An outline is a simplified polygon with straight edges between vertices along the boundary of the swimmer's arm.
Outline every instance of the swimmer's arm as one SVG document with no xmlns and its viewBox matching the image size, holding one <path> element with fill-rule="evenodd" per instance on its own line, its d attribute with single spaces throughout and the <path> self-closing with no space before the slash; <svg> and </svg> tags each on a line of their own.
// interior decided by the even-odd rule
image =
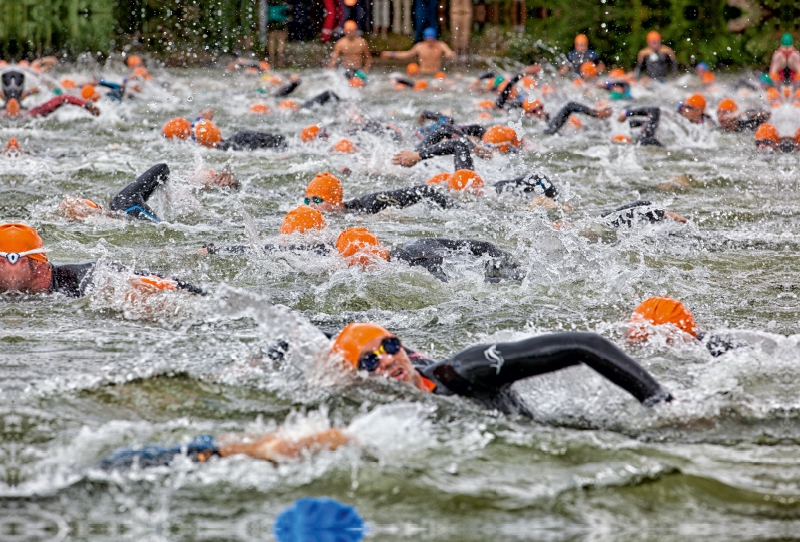
<svg viewBox="0 0 800 542">
<path fill-rule="evenodd" d="M 418 56 L 418 45 L 416 45 L 407 51 L 395 51 L 389 52 L 391 57 L 396 59 L 405 60 L 415 58 Z"/>
<path fill-rule="evenodd" d="M 313 454 L 336 449 L 350 442 L 350 437 L 339 429 L 331 429 L 296 439 L 285 438 L 274 435 L 265 435 L 254 442 L 241 442 L 221 443 L 218 451 L 223 458 L 232 455 L 243 454 L 253 458 L 276 462 L 280 462 L 297 458 L 307 453 Z"/>
<path fill-rule="evenodd" d="M 330 62 L 329 61 L 328 69 L 334 69 L 338 60 L 341 55 L 341 48 L 338 43 L 334 47 Z"/>
<path fill-rule="evenodd" d="M 645 48 L 640 51 L 637 56 L 637 63 L 634 72 L 634 78 L 639 79 L 641 72 L 643 66 L 644 60 L 648 54 L 649 48 Z"/>
<path fill-rule="evenodd" d="M 369 72 L 371 68 L 372 64 L 372 57 L 371 52 L 366 41 L 362 40 L 363 44 L 362 51 L 364 58 L 364 64 L 363 69 L 365 72 Z"/>
<path fill-rule="evenodd" d="M 444 42 L 440 42 L 443 55 L 447 58 L 451 59 L 456 57 L 456 53 L 445 43 Z"/>
<path fill-rule="evenodd" d="M 665 211 L 665 216 L 677 222 L 682 223 L 687 223 L 688 219 L 677 213 L 670 211 Z"/>
</svg>

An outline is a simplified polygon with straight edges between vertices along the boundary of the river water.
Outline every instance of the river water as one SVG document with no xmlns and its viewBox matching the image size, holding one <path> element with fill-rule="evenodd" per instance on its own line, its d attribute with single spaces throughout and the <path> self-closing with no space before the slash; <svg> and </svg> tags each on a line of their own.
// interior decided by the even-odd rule
<svg viewBox="0 0 800 542">
<path fill-rule="evenodd" d="M 12 540 L 270 540 L 274 516 L 299 497 L 326 495 L 357 507 L 375 540 L 788 540 L 800 536 L 800 405 L 796 378 L 800 355 L 798 169 L 796 156 L 756 153 L 751 133 L 730 135 L 687 123 L 673 111 L 680 100 L 699 88 L 693 78 L 633 91 L 639 103 L 663 105 L 660 149 L 609 144 L 611 134 L 631 132 L 615 120 L 584 119 L 585 130 L 544 137 L 541 122 L 509 120 L 536 146 L 533 152 L 475 162 L 487 184 L 530 171 L 546 172 L 572 200 L 573 211 L 529 209 L 530 197 L 458 196 L 460 208 L 445 211 L 423 205 L 366 216 L 328 216 L 329 240 L 346 227 L 367 226 L 388 246 L 425 236 L 486 239 L 515 254 L 528 274 L 523 282 L 486 284 L 481 263 L 456 262 L 446 268 L 451 281 L 442 283 L 420 268 L 386 264 L 368 272 L 346 267 L 339 258 L 294 253 L 205 256 L 196 252 L 204 243 L 256 245 L 275 241 L 283 214 L 301 202 L 305 186 L 317 172 L 349 167 L 344 198 L 421 182 L 453 165 L 445 156 L 407 170 L 389 164 L 392 153 L 412 146 L 416 116 L 422 108 L 449 110 L 464 123 L 475 119 L 479 97 L 466 91 L 473 74 L 451 79 L 442 91 L 396 92 L 387 76 L 375 74 L 367 89 L 354 90 L 336 73 L 307 72 L 297 94 L 304 99 L 330 87 L 343 97 L 341 104 L 299 113 L 277 112 L 277 102 L 254 92 L 258 77 L 211 70 L 158 70 L 137 100 L 119 104 L 102 100 L 100 118 L 66 107 L 46 119 L 0 125 L 0 142 L 15 136 L 28 154 L 0 157 L 3 221 L 22 220 L 37 227 L 55 264 L 96 260 L 166 273 L 206 288 L 208 297 L 172 292 L 137 305 L 124 301 L 116 271 L 99 271 L 97 289 L 85 298 L 4 295 L 0 300 L 0 538 Z M 465 399 L 424 396 L 392 383 L 321 375 L 315 361 L 330 345 L 317 328 L 332 332 L 358 319 L 380 323 L 434 358 L 443 358 L 469 345 L 562 330 L 593 330 L 617 342 L 673 392 L 675 402 L 649 409 L 583 366 L 516 384 L 535 416 L 531 420 L 482 410 Z M 349 425 L 361 444 L 281 466 L 238 457 L 198 464 L 180 458 L 168 467 L 107 472 L 96 464 L 118 448 L 187 442 L 195 435 L 269 431 L 281 423 L 293 430 Z M 640 347 L 626 343 L 623 325 L 637 303 L 656 294 L 682 299 L 703 329 L 728 331 L 753 345 L 715 358 L 701 345 L 659 335 Z M 70 223 L 56 212 L 63 194 L 107 201 L 120 188 L 156 162 L 167 162 L 173 176 L 152 204 L 165 220 L 159 225 L 109 217 Z M 245 128 L 289 134 L 289 151 L 224 152 L 160 138 L 160 126 L 173 115 L 194 118 L 202 107 L 213 107 L 224 136 Z M 400 144 L 362 133 L 354 138 L 359 154 L 330 153 L 332 142 L 299 143 L 300 128 L 318 121 L 340 136 L 353 113 L 397 123 L 408 137 Z M 641 198 L 665 204 L 691 221 L 614 231 L 593 219 L 599 212 Z M 240 191 L 199 191 L 189 178 L 198 167 L 223 168 L 228 163 L 243 184 Z M 604 96 L 559 81 L 559 93 L 545 102 L 552 115 L 568 98 L 591 102 Z M 264 355 L 277 339 L 290 339 L 293 353 L 281 364 Z M 733 80 L 722 79 L 707 96 L 714 107 Z M 268 103 L 274 111 L 261 117 L 248 112 L 255 101 Z M 737 98 L 742 106 L 763 104 L 758 91 Z M 794 108 L 783 106 L 784 123 L 794 123 Z M 61 74 L 89 76 L 76 68 Z M 556 219 L 570 224 L 554 230 Z"/>
</svg>

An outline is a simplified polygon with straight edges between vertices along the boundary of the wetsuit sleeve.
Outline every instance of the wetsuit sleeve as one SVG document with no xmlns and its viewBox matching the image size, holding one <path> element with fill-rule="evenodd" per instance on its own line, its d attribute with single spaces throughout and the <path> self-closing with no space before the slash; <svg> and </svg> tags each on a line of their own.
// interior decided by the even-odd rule
<svg viewBox="0 0 800 542">
<path fill-rule="evenodd" d="M 92 283 L 92 279 L 95 266 L 94 262 L 80 264 L 71 264 L 56 266 L 52 266 L 52 277 L 49 292 L 54 293 L 61 293 L 70 297 L 82 297 L 88 288 Z"/>
<path fill-rule="evenodd" d="M 440 124 L 440 125 L 429 131 L 422 142 L 417 145 L 417 149 L 423 149 L 434 145 L 444 140 L 450 139 L 454 137 L 462 137 L 465 135 L 460 128 L 451 124 Z"/>
<path fill-rule="evenodd" d="M 518 74 L 513 77 L 499 94 L 495 102 L 495 108 L 501 109 L 505 107 L 509 97 L 514 87 L 518 81 L 522 78 L 522 74 Z"/>
<path fill-rule="evenodd" d="M 639 107 L 624 110 L 626 117 L 647 117 L 647 121 L 644 126 L 638 141 L 640 145 L 647 145 L 662 146 L 661 142 L 654 136 L 660 124 L 660 109 L 657 107 Z"/>
<path fill-rule="evenodd" d="M 344 206 L 348 211 L 366 214 L 375 214 L 389 207 L 405 208 L 426 199 L 432 201 L 444 209 L 456 207 L 455 202 L 436 188 L 428 185 L 420 185 L 393 190 L 384 191 L 366 195 L 345 202 Z"/>
<path fill-rule="evenodd" d="M 100 85 L 108 88 L 112 90 L 107 94 L 107 97 L 120 101 L 124 98 L 125 86 L 115 83 L 101 80 L 97 83 Z"/>
<path fill-rule="evenodd" d="M 46 102 L 27 111 L 27 115 L 32 117 L 47 116 L 65 104 L 70 104 L 85 108 L 90 104 L 85 100 L 67 94 L 63 94 L 49 100 Z"/>
<path fill-rule="evenodd" d="M 651 223 L 659 222 L 665 218 L 666 214 L 665 209 L 652 208 L 652 202 L 647 200 L 638 200 L 631 203 L 623 205 L 611 211 L 604 212 L 599 216 L 602 218 L 607 218 L 610 226 L 617 227 L 624 226 L 631 227 L 634 223 L 646 220 Z"/>
<path fill-rule="evenodd" d="M 482 80 L 491 79 L 495 78 L 496 76 L 495 72 L 489 71 L 488 71 L 481 74 L 477 77 L 478 80 Z"/>
<path fill-rule="evenodd" d="M 253 150 L 269 148 L 272 149 L 281 149 L 287 146 L 285 138 L 282 134 L 276 134 L 246 130 L 237 132 L 227 139 L 219 143 L 216 148 L 223 151 L 231 149 L 236 151 L 245 150 Z"/>
<path fill-rule="evenodd" d="M 494 185 L 498 194 L 505 192 L 535 193 L 537 187 L 541 188 L 543 195 L 550 198 L 554 198 L 558 193 L 557 188 L 549 180 L 546 176 L 535 173 L 531 174 L 526 174 L 512 179 L 500 181 Z"/>
<path fill-rule="evenodd" d="M 449 139 L 425 148 L 419 151 L 420 159 L 425 160 L 435 156 L 454 155 L 454 166 L 455 170 L 465 169 L 474 170 L 474 163 L 471 154 L 471 144 L 459 139 Z"/>
<path fill-rule="evenodd" d="M 278 89 L 273 95 L 275 97 L 284 97 L 289 95 L 296 90 L 302 81 L 298 79 L 297 81 L 294 81 L 287 84 Z"/>
<path fill-rule="evenodd" d="M 169 168 L 164 162 L 153 166 L 131 183 L 126 186 L 113 197 L 110 203 L 111 210 L 122 211 L 135 218 L 145 220 L 160 221 L 152 210 L 146 203 L 156 188 L 166 182 L 170 172 Z"/>
<path fill-rule="evenodd" d="M 487 129 L 481 125 L 475 124 L 470 125 L 462 125 L 458 127 L 464 135 L 472 137 L 482 138 L 485 133 Z"/>
<path fill-rule="evenodd" d="M 308 100 L 301 107 L 305 109 L 315 106 L 313 105 L 323 105 L 332 100 L 338 102 L 340 101 L 340 97 L 333 91 L 327 90 Z"/>
<path fill-rule="evenodd" d="M 671 400 L 671 395 L 640 365 L 607 339 L 593 333 L 565 332 L 539 336 L 517 342 L 477 345 L 464 350 L 424 371 L 431 374 L 451 391 L 459 395 L 485 397 L 498 393 L 517 381 L 531 377 L 553 372 L 582 363 L 587 365 L 613 383 L 627 391 L 642 403 L 648 405 Z"/>
<path fill-rule="evenodd" d="M 741 117 L 737 119 L 737 124 L 736 131 L 754 130 L 759 126 L 770 118 L 770 113 L 766 111 L 756 110 L 747 110 Z"/>
<path fill-rule="evenodd" d="M 594 109 L 576 102 L 567 102 L 559 111 L 548 123 L 547 127 L 544 131 L 545 134 L 551 135 L 557 133 L 566 122 L 570 115 L 574 113 L 581 113 L 596 117 L 598 112 Z"/>
</svg>

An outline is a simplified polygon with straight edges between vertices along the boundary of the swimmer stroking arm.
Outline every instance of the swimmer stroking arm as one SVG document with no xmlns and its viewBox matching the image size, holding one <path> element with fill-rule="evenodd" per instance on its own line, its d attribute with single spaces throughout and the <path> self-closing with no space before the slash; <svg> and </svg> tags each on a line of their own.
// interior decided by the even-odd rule
<svg viewBox="0 0 800 542">
<path fill-rule="evenodd" d="M 643 404 L 651 405 L 664 401 L 671 401 L 672 397 L 643 367 L 608 340 L 594 333 L 567 332 L 550 334 L 531 338 L 516 342 L 476 345 L 460 352 L 448 359 L 428 366 L 420 371 L 423 375 L 446 388 L 449 392 L 474 398 L 481 402 L 497 405 L 496 396 L 519 380 L 560 370 L 577 364 L 584 363 L 613 383 L 627 391 Z"/>
<path fill-rule="evenodd" d="M 365 214 L 374 214 L 390 207 L 404 208 L 415 204 L 424 199 L 431 201 L 444 209 L 455 208 L 456 202 L 432 186 L 420 185 L 393 190 L 379 192 L 358 197 L 344 202 L 344 207 L 347 211 Z"/>
<path fill-rule="evenodd" d="M 530 174 L 530 173 L 511 179 L 497 182 L 494 186 L 498 194 L 505 192 L 531 193 L 537 191 L 537 187 L 541 190 L 543 195 L 549 198 L 554 198 L 558 193 L 556 186 L 550 182 L 546 176 L 536 173 Z"/>
<path fill-rule="evenodd" d="M 660 109 L 657 107 L 638 107 L 636 108 L 630 108 L 623 111 L 618 118 L 618 121 L 622 122 L 626 119 L 632 117 L 646 117 L 647 119 L 638 138 L 637 142 L 642 145 L 663 146 L 655 136 L 657 130 L 660 122 Z M 635 121 L 631 121 L 631 126 L 635 127 L 639 125 Z"/>
<path fill-rule="evenodd" d="M 246 130 L 242 130 L 233 134 L 232 136 L 219 142 L 215 148 L 225 151 L 230 149 L 235 151 L 265 149 L 265 148 L 276 149 L 286 148 L 287 144 L 284 135 L 264 132 Z"/>
<path fill-rule="evenodd" d="M 134 218 L 156 222 L 160 222 L 155 213 L 146 203 L 156 188 L 160 186 L 167 181 L 170 171 L 166 164 L 161 163 L 153 166 L 131 183 L 118 192 L 111 200 L 110 207 L 112 211 L 122 211 Z"/>
<path fill-rule="evenodd" d="M 95 116 L 100 115 L 100 110 L 92 103 L 74 96 L 63 94 L 49 100 L 46 102 L 27 111 L 27 116 L 34 117 L 38 117 L 47 116 L 62 106 L 66 104 L 76 105 L 85 109 Z"/>
<path fill-rule="evenodd" d="M 512 104 L 507 104 L 509 97 L 514 89 L 514 87 L 519 80 L 523 77 L 521 74 L 517 74 L 510 80 L 499 94 L 495 102 L 495 107 L 500 109 Z"/>
<path fill-rule="evenodd" d="M 610 108 L 601 109 L 597 109 L 575 102 L 567 102 L 559 111 L 548 123 L 548 127 L 544 130 L 544 134 L 551 135 L 557 133 L 566 122 L 571 114 L 576 113 L 581 113 L 598 118 L 607 118 L 611 113 Z"/>
<path fill-rule="evenodd" d="M 439 238 L 424 238 L 406 244 L 401 247 L 390 252 L 390 260 L 403 260 L 410 266 L 423 267 L 438 279 L 446 282 L 448 278 L 442 267 L 445 256 L 466 253 L 474 257 L 489 256 L 485 268 L 487 280 L 494 281 L 504 279 L 521 280 L 522 276 L 518 271 L 518 264 L 511 254 L 488 242 L 468 239 L 464 240 L 458 240 Z"/>
</svg>

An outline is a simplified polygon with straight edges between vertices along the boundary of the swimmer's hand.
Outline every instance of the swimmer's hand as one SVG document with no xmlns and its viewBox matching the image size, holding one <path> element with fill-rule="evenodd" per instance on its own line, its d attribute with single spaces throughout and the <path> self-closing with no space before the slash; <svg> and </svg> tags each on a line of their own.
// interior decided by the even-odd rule
<svg viewBox="0 0 800 542">
<path fill-rule="evenodd" d="M 627 118 L 627 115 L 625 111 L 624 111 L 617 117 L 617 121 L 623 123 L 621 122 L 625 122 Z"/>
<path fill-rule="evenodd" d="M 412 167 L 421 161 L 420 154 L 414 151 L 408 150 L 403 150 L 395 154 L 392 158 L 392 164 L 401 166 L 406 167 Z"/>
<path fill-rule="evenodd" d="M 665 213 L 666 217 L 667 217 L 677 222 L 682 223 L 687 223 L 688 219 L 677 213 L 670 211 L 666 211 Z"/>
<path fill-rule="evenodd" d="M 219 453 L 223 458 L 230 455 L 243 454 L 255 458 L 275 462 L 282 462 L 297 458 L 307 453 L 317 453 L 328 450 L 333 450 L 348 443 L 350 439 L 341 429 L 331 429 L 296 439 L 291 439 L 274 435 L 265 435 L 252 442 L 230 442 L 230 437 L 220 437 Z"/>
<path fill-rule="evenodd" d="M 88 111 L 94 116 L 99 116 L 101 111 L 98 107 L 93 104 L 89 103 L 88 103 L 84 105 L 84 108 Z"/>
<path fill-rule="evenodd" d="M 211 184 L 217 186 L 237 189 L 241 186 L 239 182 L 232 172 L 230 165 L 226 165 L 222 171 L 214 175 Z"/>
<path fill-rule="evenodd" d="M 597 118 L 604 119 L 609 117 L 612 115 L 613 111 L 610 105 L 607 105 L 607 106 L 596 109 L 596 114 Z"/>
<path fill-rule="evenodd" d="M 212 121 L 214 117 L 214 113 L 213 109 L 209 108 L 205 108 L 207 109 L 203 109 L 200 113 L 198 117 L 206 120 Z"/>
<path fill-rule="evenodd" d="M 480 145 L 476 145 L 473 149 L 473 153 L 480 158 L 485 159 L 491 159 L 493 155 L 492 149 Z"/>
</svg>

